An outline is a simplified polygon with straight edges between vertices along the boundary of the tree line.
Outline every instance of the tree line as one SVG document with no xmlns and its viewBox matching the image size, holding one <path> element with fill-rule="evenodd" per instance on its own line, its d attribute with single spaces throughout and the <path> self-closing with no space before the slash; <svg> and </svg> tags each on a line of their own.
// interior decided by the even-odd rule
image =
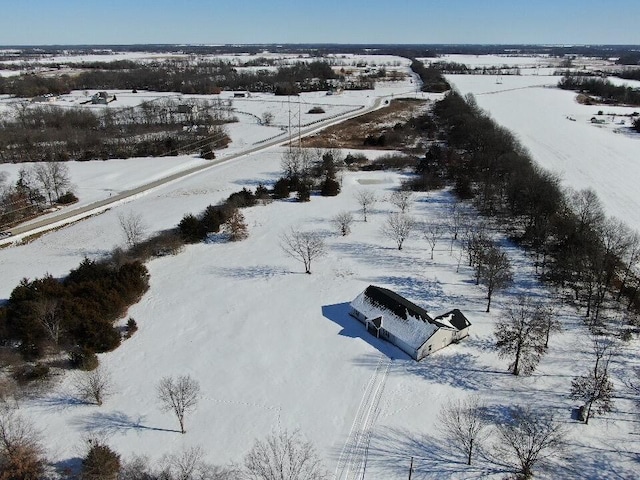
<svg viewBox="0 0 640 480">
<path fill-rule="evenodd" d="M 424 63 L 412 57 L 410 66 L 411 70 L 419 76 L 422 82 L 422 86 L 421 90 L 425 92 L 435 92 L 437 93 L 444 92 L 450 89 L 450 84 L 443 78 L 441 71 L 432 65 L 427 68 Z"/>
<path fill-rule="evenodd" d="M 14 95 L 18 97 L 31 97 L 47 94 L 64 94 L 74 90 L 96 89 L 100 90 L 113 89 L 127 90 L 140 89 L 164 92 L 180 92 L 186 94 L 215 94 L 225 90 L 243 90 L 259 92 L 287 92 L 294 93 L 308 91 L 325 90 L 329 88 L 328 81 L 339 78 L 328 62 L 322 61 L 300 62 L 275 69 L 239 70 L 230 62 L 209 60 L 195 63 L 184 60 L 170 60 L 162 62 L 144 63 L 127 61 L 111 65 L 107 68 L 96 68 L 91 64 L 89 70 L 73 76 L 64 74 L 54 77 L 47 77 L 31 74 L 9 77 L 0 77 L 0 93 Z"/>
<path fill-rule="evenodd" d="M 567 288 L 574 292 L 574 300 L 585 308 L 585 316 L 592 325 L 601 325 L 601 315 L 608 303 L 619 306 L 624 300 L 629 311 L 638 310 L 637 291 L 640 286 L 640 274 L 637 270 L 639 236 L 620 221 L 607 217 L 595 192 L 588 189 L 566 193 L 557 177 L 536 165 L 514 136 L 478 108 L 472 96 L 464 98 L 455 92 L 451 92 L 434 105 L 433 114 L 442 126 L 442 138 L 447 144 L 433 143 L 418 168 L 427 184 L 451 183 L 455 192 L 460 198 L 470 200 L 483 215 L 500 219 L 510 237 L 527 248 L 535 255 L 537 268 L 542 277 L 561 288 Z"/>
<path fill-rule="evenodd" d="M 559 89 L 573 90 L 598 97 L 602 103 L 608 103 L 612 104 L 621 103 L 634 106 L 640 106 L 640 89 L 636 89 L 628 86 L 616 86 L 607 79 L 596 78 L 577 75 L 565 74 L 558 84 Z"/>
<path fill-rule="evenodd" d="M 237 120 L 233 115 L 229 104 L 220 100 L 194 101 L 190 100 L 182 102 L 170 99 L 162 99 L 123 109 L 107 108 L 97 111 L 81 108 L 66 108 L 51 106 L 36 106 L 29 104 L 19 104 L 15 110 L 15 115 L 8 116 L 0 122 L 0 162 L 18 163 L 27 161 L 38 162 L 124 158 L 140 156 L 159 156 L 204 150 L 210 151 L 226 146 L 230 141 L 223 124 Z"/>
</svg>

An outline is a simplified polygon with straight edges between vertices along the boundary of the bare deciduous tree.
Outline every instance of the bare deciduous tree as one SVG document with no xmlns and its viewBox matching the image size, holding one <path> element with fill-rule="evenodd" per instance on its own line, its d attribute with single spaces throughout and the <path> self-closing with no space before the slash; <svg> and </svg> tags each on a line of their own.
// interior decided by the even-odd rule
<svg viewBox="0 0 640 480">
<path fill-rule="evenodd" d="M 387 218 L 381 229 L 382 234 L 393 240 L 396 244 L 399 250 L 401 250 L 404 243 L 410 236 L 415 227 L 415 220 L 410 216 L 398 213 L 390 213 Z"/>
<path fill-rule="evenodd" d="M 118 216 L 119 223 L 126 243 L 128 247 L 132 248 L 142 241 L 146 233 L 147 227 L 143 219 L 141 214 L 137 214 L 132 212 L 120 213 Z"/>
<path fill-rule="evenodd" d="M 309 175 L 313 164 L 313 153 L 307 149 L 296 147 L 291 147 L 284 152 L 281 161 L 281 166 L 284 176 L 290 180 L 296 179 L 304 182 Z"/>
<path fill-rule="evenodd" d="M 316 232 L 307 232 L 296 230 L 292 228 L 289 233 L 282 234 L 281 239 L 281 247 L 285 253 L 302 262 L 305 268 L 305 273 L 311 274 L 311 262 L 316 259 L 326 254 L 326 248 L 323 238 Z"/>
<path fill-rule="evenodd" d="M 69 170 L 68 166 L 61 162 L 45 162 L 47 163 L 36 164 L 33 168 L 34 178 L 40 188 L 45 194 L 50 204 L 52 204 L 60 198 L 64 192 L 70 189 L 71 185 Z"/>
<path fill-rule="evenodd" d="M 447 221 L 447 227 L 451 235 L 450 250 L 450 254 L 453 250 L 454 243 L 458 238 L 459 234 L 462 229 L 464 220 L 464 216 L 462 211 L 458 202 L 454 202 L 451 207 L 450 212 Z"/>
<path fill-rule="evenodd" d="M 222 226 L 222 230 L 228 235 L 231 241 L 239 241 L 245 239 L 249 236 L 248 229 L 244 215 L 237 209 L 234 210 L 229 216 L 229 217 Z"/>
<path fill-rule="evenodd" d="M 332 220 L 333 224 L 342 236 L 347 236 L 351 231 L 351 226 L 354 222 L 354 218 L 352 214 L 348 212 L 344 211 L 334 216 Z"/>
<path fill-rule="evenodd" d="M 274 118 L 274 114 L 270 111 L 267 111 L 263 112 L 261 117 L 261 121 L 263 125 L 268 126 L 272 125 Z"/>
<path fill-rule="evenodd" d="M 422 229 L 423 235 L 430 247 L 430 257 L 432 261 L 434 257 L 434 250 L 439 239 L 442 231 L 442 226 L 438 224 L 434 223 L 426 224 Z"/>
<path fill-rule="evenodd" d="M 392 193 L 389 199 L 390 202 L 400 210 L 400 213 L 406 213 L 409 211 L 414 200 L 414 195 L 411 191 L 407 190 L 400 190 Z"/>
<path fill-rule="evenodd" d="M 608 373 L 609 364 L 616 350 L 615 344 L 610 340 L 593 336 L 592 339 L 592 347 L 595 361 L 592 367 L 586 375 L 575 377 L 572 382 L 571 395 L 574 399 L 582 400 L 584 403 L 582 410 L 582 417 L 586 425 L 593 414 L 599 414 L 610 412 L 613 408 L 613 393 L 614 389 Z"/>
<path fill-rule="evenodd" d="M 185 415 L 196 407 L 200 396 L 200 385 L 196 380 L 187 375 L 181 375 L 176 378 L 170 377 L 166 377 L 162 378 L 157 387 L 157 397 L 161 405 L 162 411 L 170 411 L 174 413 L 179 421 L 180 431 L 182 434 L 186 433 L 184 425 L 184 419 Z"/>
<path fill-rule="evenodd" d="M 565 433 L 561 425 L 548 413 L 531 409 L 527 407 L 513 407 L 510 412 L 510 418 L 506 421 L 497 424 L 498 441 L 495 447 L 495 452 L 502 461 L 511 460 L 521 479 L 530 479 L 533 474 L 533 468 L 542 461 L 561 453 L 565 444 Z"/>
<path fill-rule="evenodd" d="M 56 345 L 58 345 L 61 332 L 62 318 L 59 309 L 59 300 L 48 296 L 44 296 L 33 302 L 33 311 L 48 334 Z"/>
<path fill-rule="evenodd" d="M 467 460 L 467 464 L 471 465 L 473 453 L 482 446 L 482 444 L 488 437 L 488 422 L 485 417 L 483 411 L 484 406 L 481 402 L 478 397 L 471 397 L 464 400 L 457 400 L 445 405 L 440 412 L 438 417 L 440 429 L 448 439 L 452 447 L 464 454 Z"/>
<path fill-rule="evenodd" d="M 76 393 L 79 398 L 85 401 L 97 404 L 102 405 L 106 397 L 113 394 L 113 382 L 109 372 L 104 366 L 100 366 L 92 371 L 79 373 L 74 383 Z"/>
<path fill-rule="evenodd" d="M 540 303 L 537 307 L 537 313 L 540 317 L 545 326 L 545 343 L 544 345 L 545 349 L 548 348 L 549 339 L 552 332 L 558 332 L 562 331 L 562 326 L 560 322 L 556 316 L 556 312 L 553 306 L 549 304 Z"/>
<path fill-rule="evenodd" d="M 31 423 L 11 408 L 1 407 L 0 412 L 0 478 L 15 479 L 37 480 L 41 478 L 45 465 L 40 434 Z"/>
<path fill-rule="evenodd" d="M 596 228 L 605 218 L 604 210 L 600 201 L 595 191 L 591 189 L 585 189 L 572 193 L 569 198 L 569 206 L 578 218 L 578 230 L 581 235 L 588 229 Z"/>
<path fill-rule="evenodd" d="M 492 296 L 495 291 L 505 288 L 512 283 L 511 265 L 508 257 L 505 252 L 501 250 L 495 245 L 490 245 L 481 253 L 480 264 L 480 282 L 486 286 L 488 303 L 487 304 L 486 312 L 490 312 Z"/>
<path fill-rule="evenodd" d="M 363 217 L 363 221 L 367 223 L 367 215 L 370 211 L 373 206 L 377 202 L 377 198 L 374 192 L 370 190 L 358 190 L 354 196 L 360 206 Z"/>
<path fill-rule="evenodd" d="M 245 471 L 247 477 L 252 480 L 319 480 L 326 479 L 327 475 L 323 468 L 313 445 L 302 437 L 298 430 L 290 433 L 286 430 L 269 435 L 265 440 L 257 440 L 244 459 Z"/>
<path fill-rule="evenodd" d="M 240 478 L 240 474 L 235 467 L 222 467 L 211 465 L 204 460 L 204 450 L 200 447 L 191 447 L 178 453 L 166 456 L 163 462 L 165 465 L 158 477 L 168 480 L 234 480 Z"/>
<path fill-rule="evenodd" d="M 537 305 L 528 297 L 522 296 L 516 305 L 511 305 L 506 309 L 507 317 L 497 320 L 494 331 L 499 358 L 509 357 L 514 359 L 509 368 L 514 375 L 519 375 L 522 371 L 526 376 L 534 371 L 545 349 L 545 341 L 547 331 L 544 319 L 539 315 Z"/>
</svg>

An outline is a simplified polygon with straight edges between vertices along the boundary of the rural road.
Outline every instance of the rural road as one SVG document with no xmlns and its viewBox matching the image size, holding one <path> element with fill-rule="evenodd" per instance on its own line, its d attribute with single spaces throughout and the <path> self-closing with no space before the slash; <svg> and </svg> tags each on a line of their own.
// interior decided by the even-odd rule
<svg viewBox="0 0 640 480">
<path fill-rule="evenodd" d="M 71 210 L 66 210 L 58 214 L 29 223 L 20 225 L 8 230 L 12 236 L 0 240 L 0 244 L 12 243 L 30 235 L 45 232 L 102 212 L 116 205 L 148 192 L 154 189 L 231 161 L 277 146 L 286 144 L 290 139 L 277 138 L 266 142 L 262 144 L 204 164 L 184 170 L 133 189 L 124 191 L 105 199 Z M 308 136 L 325 128 L 368 113 L 383 107 L 389 102 L 385 97 L 379 97 L 374 101 L 373 105 L 323 121 L 301 130 L 300 136 Z"/>
</svg>

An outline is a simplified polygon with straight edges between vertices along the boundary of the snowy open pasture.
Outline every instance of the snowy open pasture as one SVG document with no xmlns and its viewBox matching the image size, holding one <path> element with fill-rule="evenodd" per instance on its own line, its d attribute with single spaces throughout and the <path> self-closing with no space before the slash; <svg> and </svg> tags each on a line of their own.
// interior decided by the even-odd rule
<svg viewBox="0 0 640 480">
<path fill-rule="evenodd" d="M 220 464 L 241 460 L 254 441 L 279 428 L 298 429 L 317 446 L 322 460 L 334 479 L 360 478 L 366 462 L 366 479 L 406 479 L 410 460 L 414 456 L 414 479 L 469 478 L 504 479 L 505 469 L 482 459 L 470 467 L 446 447 L 436 427 L 439 409 L 455 399 L 479 395 L 497 416 L 511 405 L 530 405 L 555 414 L 568 430 L 570 460 L 558 459 L 550 469 L 536 470 L 538 479 L 636 478 L 639 442 L 637 410 L 621 381 L 638 362 L 638 339 L 628 342 L 612 368 L 618 393 L 615 412 L 594 418 L 587 427 L 571 419 L 578 402 L 568 399 L 572 379 L 590 361 L 588 338 L 580 315 L 567 306 L 557 306 L 564 331 L 551 338 L 549 350 L 532 377 L 515 377 L 507 373 L 508 360 L 498 358 L 493 346 L 493 325 L 519 292 L 546 297 L 550 294 L 537 282 L 530 258 L 504 239 L 498 238 L 514 265 L 515 285 L 495 295 L 491 313 L 485 313 L 487 291 L 476 283 L 457 242 L 450 251 L 449 233 L 443 231 L 432 261 L 426 240 L 416 233 L 399 252 L 380 230 L 389 212 L 396 210 L 386 199 L 406 176 L 390 172 L 347 172 L 342 177 L 342 193 L 336 198 L 312 197 L 311 202 L 280 201 L 243 210 L 251 235 L 244 241 L 229 244 L 214 236 L 208 242 L 186 247 L 183 253 L 150 261 L 151 288 L 128 312 L 140 329 L 117 349 L 99 357 L 114 379 L 114 394 L 100 407 L 76 402 L 69 373 L 57 377 L 51 392 L 22 400 L 19 408 L 42 431 L 50 459 L 77 468 L 87 435 L 99 435 L 125 458 L 147 454 L 152 461 L 192 446 L 202 446 L 209 461 Z M 85 257 L 100 258 L 124 243 L 117 216 L 122 213 L 140 213 L 150 233 L 174 227 L 185 213 L 197 213 L 243 188 L 277 180 L 283 148 L 273 147 L 153 190 L 132 201 L 19 246 L 0 249 L 0 299 L 6 299 L 22 277 L 64 276 Z M 452 77 L 461 92 L 473 91 L 479 104 L 509 129 L 513 129 L 539 163 L 560 173 L 567 185 L 595 187 L 610 210 L 624 194 L 635 201 L 634 191 L 625 182 L 608 202 L 596 184 L 613 174 L 611 164 L 589 155 L 589 145 L 622 164 L 627 150 L 618 140 L 639 140 L 588 124 L 589 108 L 574 103 L 572 93 L 543 88 L 558 77 L 505 77 L 499 86 L 493 77 Z M 470 337 L 416 363 L 390 344 L 369 335 L 362 324 L 347 314 L 348 303 L 370 284 L 390 288 L 437 315 L 458 307 L 472 323 Z M 204 160 L 186 157 L 68 164 L 82 200 L 98 199 Z M 162 376 L 188 374 L 200 381 L 203 397 L 194 413 L 186 417 L 186 435 L 178 434 L 176 418 L 159 410 L 153 389 Z M 292 227 L 321 232 L 328 246 L 327 256 L 313 263 L 311 276 L 281 250 L 281 235 Z M 453 197 L 446 190 L 416 195 L 410 214 L 423 223 L 445 222 Z M 230 148 L 245 148 L 265 133 L 250 120 L 228 126 L 234 141 Z M 379 199 L 367 222 L 362 221 L 354 194 L 363 189 L 373 190 Z M 349 237 L 337 236 L 331 217 L 346 210 L 357 218 Z M 372 102 L 382 91 L 354 93 L 361 102 Z M 583 175 L 583 185 L 566 174 Z M 562 138 L 579 151 L 564 149 Z M 408 84 L 387 88 L 413 88 Z"/>
<path fill-rule="evenodd" d="M 640 135 L 632 132 L 628 115 L 640 109 L 631 107 L 618 107 L 599 105 L 581 105 L 576 100 L 576 92 L 554 88 L 560 77 L 526 76 L 503 76 L 499 85 L 494 76 L 468 75 L 450 75 L 446 77 L 462 94 L 473 93 L 478 104 L 500 124 L 514 133 L 538 164 L 560 176 L 564 185 L 577 189 L 592 188 L 597 192 L 608 214 L 619 218 L 636 230 L 640 230 L 640 197 L 636 183 L 640 177 Z M 605 125 L 594 125 L 589 121 L 594 116 L 605 119 Z M 605 113 L 602 117 L 597 116 L 598 111 Z"/>
<path fill-rule="evenodd" d="M 336 198 L 313 197 L 311 202 L 280 201 L 244 210 L 251 233 L 247 240 L 235 243 L 212 241 L 187 247 L 180 255 L 150 261 L 151 289 L 128 313 L 139 323 L 139 331 L 116 350 L 99 358 L 115 379 L 115 392 L 102 407 L 78 404 L 73 398 L 71 375 L 59 378 L 51 393 L 21 402 L 21 411 L 29 415 L 44 433 L 51 459 L 71 465 L 81 455 L 83 438 L 90 434 L 100 434 L 126 458 L 135 453 L 158 460 L 162 455 L 195 445 L 202 446 L 211 462 L 239 461 L 254 440 L 277 428 L 298 428 L 316 445 L 327 468 L 339 478 L 354 478 L 363 466 L 365 439 L 371 435 L 366 474 L 372 478 L 405 478 L 410 455 L 415 457 L 415 478 L 442 478 L 442 471 L 453 478 L 468 478 L 469 472 L 501 478 L 501 470 L 482 462 L 469 470 L 443 446 L 435 427 L 438 410 L 452 399 L 479 394 L 497 411 L 505 405 L 530 404 L 555 412 L 569 428 L 573 452 L 583 458 L 579 472 L 562 462 L 563 478 L 598 478 L 603 464 L 629 475 L 633 470 L 633 404 L 620 399 L 617 412 L 595 420 L 588 427 L 571 420 L 574 403 L 566 397 L 578 358 L 588 355 L 581 322 L 569 308 L 561 313 L 566 332 L 551 339 L 550 349 L 533 377 L 516 378 L 506 373 L 507 361 L 498 359 L 492 347 L 492 327 L 503 306 L 517 292 L 544 295 L 525 256 L 505 242 L 516 268 L 515 288 L 497 296 L 491 314 L 485 314 L 485 289 L 474 284 L 471 270 L 463 263 L 456 273 L 458 245 L 450 254 L 448 235 L 443 233 L 432 262 L 425 240 L 416 234 L 400 252 L 379 230 L 392 205 L 382 200 L 398 187 L 403 175 L 385 172 L 356 172 L 343 175 L 343 192 Z M 272 149 L 225 165 L 152 192 L 133 202 L 44 236 L 26 245 L 0 250 L 0 294 L 5 299 L 22 276 L 63 275 L 84 257 L 99 258 L 122 241 L 116 216 L 124 210 L 142 214 L 151 232 L 175 225 L 184 213 L 197 212 L 243 187 L 276 179 L 282 150 Z M 347 304 L 370 284 L 391 288 L 437 315 L 459 307 L 472 322 L 471 337 L 416 363 L 390 344 L 372 338 L 358 321 L 347 314 Z M 155 384 L 163 375 L 189 374 L 201 382 L 203 397 L 196 411 L 186 419 L 187 435 L 178 434 L 174 418 L 159 411 L 154 395 Z M 329 254 L 312 265 L 313 275 L 305 275 L 300 265 L 280 250 L 280 235 L 292 227 L 319 231 L 326 236 Z M 411 213 L 422 222 L 444 221 L 452 199 L 446 191 L 417 195 Z M 380 199 L 367 223 L 361 221 L 353 194 L 362 188 L 373 190 Z M 330 219 L 342 210 L 353 212 L 357 220 L 350 237 L 338 237 Z M 626 445 L 619 451 L 605 450 L 604 445 Z"/>
</svg>

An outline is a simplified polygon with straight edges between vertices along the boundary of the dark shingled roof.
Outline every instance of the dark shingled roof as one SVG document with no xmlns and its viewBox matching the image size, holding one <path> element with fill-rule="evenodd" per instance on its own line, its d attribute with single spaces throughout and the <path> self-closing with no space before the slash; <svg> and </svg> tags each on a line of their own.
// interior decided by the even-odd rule
<svg viewBox="0 0 640 480">
<path fill-rule="evenodd" d="M 455 309 L 447 313 L 439 316 L 434 319 L 435 322 L 439 322 L 439 319 L 447 318 L 448 322 L 456 328 L 456 329 L 461 330 L 469 326 L 470 326 L 470 322 L 459 309 Z"/>
<path fill-rule="evenodd" d="M 424 309 L 416 305 L 403 297 L 392 291 L 381 287 L 370 285 L 365 291 L 365 295 L 374 303 L 393 312 L 397 316 L 406 320 L 408 311 L 411 316 L 418 318 L 427 323 L 435 323 Z"/>
</svg>

